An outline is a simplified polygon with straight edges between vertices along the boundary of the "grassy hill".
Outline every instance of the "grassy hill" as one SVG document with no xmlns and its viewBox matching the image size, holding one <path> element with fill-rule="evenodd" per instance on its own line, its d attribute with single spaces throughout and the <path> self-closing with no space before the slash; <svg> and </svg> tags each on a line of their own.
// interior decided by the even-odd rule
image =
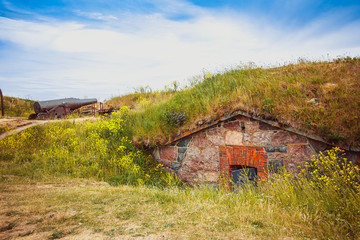
<svg viewBox="0 0 360 240">
<path fill-rule="evenodd" d="M 337 59 L 331 62 L 317 62 L 301 61 L 297 64 L 292 64 L 274 68 L 259 68 L 246 66 L 213 75 L 207 74 L 200 78 L 194 78 L 188 86 L 179 91 L 175 88 L 162 91 L 144 91 L 112 99 L 107 103 L 114 107 L 129 106 L 131 110 L 128 116 L 131 120 L 128 127 L 133 136 L 134 142 L 143 145 L 163 144 L 184 132 L 197 128 L 200 122 L 206 123 L 238 110 L 245 111 L 250 114 L 267 119 L 271 119 L 292 127 L 321 136 L 329 142 L 342 146 L 360 146 L 360 58 L 352 58 L 348 57 Z"/>
<path fill-rule="evenodd" d="M 23 117 L 27 118 L 34 111 L 33 108 L 34 101 L 31 100 L 18 98 L 14 97 L 4 96 L 4 107 L 5 117 Z"/>
</svg>

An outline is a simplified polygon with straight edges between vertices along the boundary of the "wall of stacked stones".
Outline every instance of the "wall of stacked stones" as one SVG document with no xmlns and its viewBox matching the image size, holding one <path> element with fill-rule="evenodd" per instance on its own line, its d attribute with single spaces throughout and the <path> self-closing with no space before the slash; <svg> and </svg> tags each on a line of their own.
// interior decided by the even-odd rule
<svg viewBox="0 0 360 240">
<path fill-rule="evenodd" d="M 196 133 L 180 140 L 170 145 L 164 146 L 154 150 L 153 154 L 155 158 L 165 166 L 175 171 L 180 180 L 191 183 L 214 182 L 218 182 L 220 175 L 220 156 L 219 148 L 226 146 L 239 146 L 262 147 L 266 155 L 268 168 L 277 171 L 284 165 L 287 170 L 296 171 L 298 166 L 311 159 L 312 156 L 318 152 L 330 148 L 325 144 L 314 141 L 300 135 L 288 131 L 273 127 L 265 123 L 242 116 L 236 118 L 219 123 L 214 126 Z"/>
</svg>

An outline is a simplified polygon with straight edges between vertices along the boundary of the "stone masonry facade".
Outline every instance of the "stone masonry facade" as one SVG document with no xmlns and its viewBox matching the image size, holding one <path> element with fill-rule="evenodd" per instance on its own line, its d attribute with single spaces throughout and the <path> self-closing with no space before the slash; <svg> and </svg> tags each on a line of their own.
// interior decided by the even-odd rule
<svg viewBox="0 0 360 240">
<path fill-rule="evenodd" d="M 297 171 L 298 166 L 311 159 L 312 155 L 316 154 L 320 151 L 332 148 L 329 145 L 313 140 L 301 135 L 278 128 L 265 123 L 245 116 L 240 115 L 230 119 L 226 120 L 206 129 L 196 132 L 169 145 L 162 146 L 154 150 L 153 154 L 155 158 L 166 167 L 172 169 L 177 175 L 179 179 L 190 184 L 199 183 L 218 183 L 221 176 L 227 176 L 231 175 L 231 171 L 244 167 L 252 167 L 256 168 L 258 177 L 267 178 L 268 171 L 277 171 L 284 166 L 288 171 Z"/>
</svg>

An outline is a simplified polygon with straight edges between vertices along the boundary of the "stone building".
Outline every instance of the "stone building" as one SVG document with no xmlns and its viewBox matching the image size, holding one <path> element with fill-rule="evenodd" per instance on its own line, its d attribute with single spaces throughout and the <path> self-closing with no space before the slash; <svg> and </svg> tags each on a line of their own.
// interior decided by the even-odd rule
<svg viewBox="0 0 360 240">
<path fill-rule="evenodd" d="M 183 135 L 166 145 L 158 147 L 153 153 L 154 157 L 165 166 L 173 170 L 177 175 L 180 180 L 189 183 L 218 183 L 221 176 L 230 177 L 239 169 L 247 168 L 258 177 L 266 178 L 269 171 L 277 171 L 284 166 L 288 171 L 296 171 L 298 166 L 311 159 L 312 155 L 316 154 L 320 151 L 324 151 L 332 148 L 333 146 L 329 144 L 318 136 L 304 133 L 289 127 L 286 128 L 275 122 L 261 119 L 249 115 L 243 112 L 237 112 L 224 118 L 200 127 L 196 130 Z M 360 149 L 346 149 L 347 158 L 354 162 L 360 163 Z"/>
</svg>

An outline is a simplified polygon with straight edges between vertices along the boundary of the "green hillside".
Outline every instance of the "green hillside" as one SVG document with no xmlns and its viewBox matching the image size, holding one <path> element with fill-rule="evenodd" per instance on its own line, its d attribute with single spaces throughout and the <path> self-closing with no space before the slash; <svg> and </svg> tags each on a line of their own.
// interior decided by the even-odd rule
<svg viewBox="0 0 360 240">
<path fill-rule="evenodd" d="M 282 124 L 294 127 L 303 131 L 321 136 L 329 142 L 339 145 L 360 146 L 360 58 L 347 58 L 338 58 L 331 62 L 315 62 L 301 61 L 297 64 L 292 64 L 274 68 L 259 68 L 246 66 L 213 75 L 207 74 L 200 78 L 195 78 L 189 82 L 188 86 L 179 91 L 173 88 L 162 91 L 144 91 L 112 99 L 107 103 L 114 107 L 129 106 L 131 110 L 128 116 L 131 120 L 128 127 L 132 134 L 134 142 L 142 145 L 163 144 L 187 131 L 195 129 L 202 123 L 208 122 L 238 110 L 244 111 L 252 115 L 277 121 Z"/>
<path fill-rule="evenodd" d="M 34 101 L 26 99 L 22 99 L 14 97 L 4 96 L 4 109 L 5 117 L 24 117 L 26 118 L 34 111 L 33 108 Z"/>
</svg>

